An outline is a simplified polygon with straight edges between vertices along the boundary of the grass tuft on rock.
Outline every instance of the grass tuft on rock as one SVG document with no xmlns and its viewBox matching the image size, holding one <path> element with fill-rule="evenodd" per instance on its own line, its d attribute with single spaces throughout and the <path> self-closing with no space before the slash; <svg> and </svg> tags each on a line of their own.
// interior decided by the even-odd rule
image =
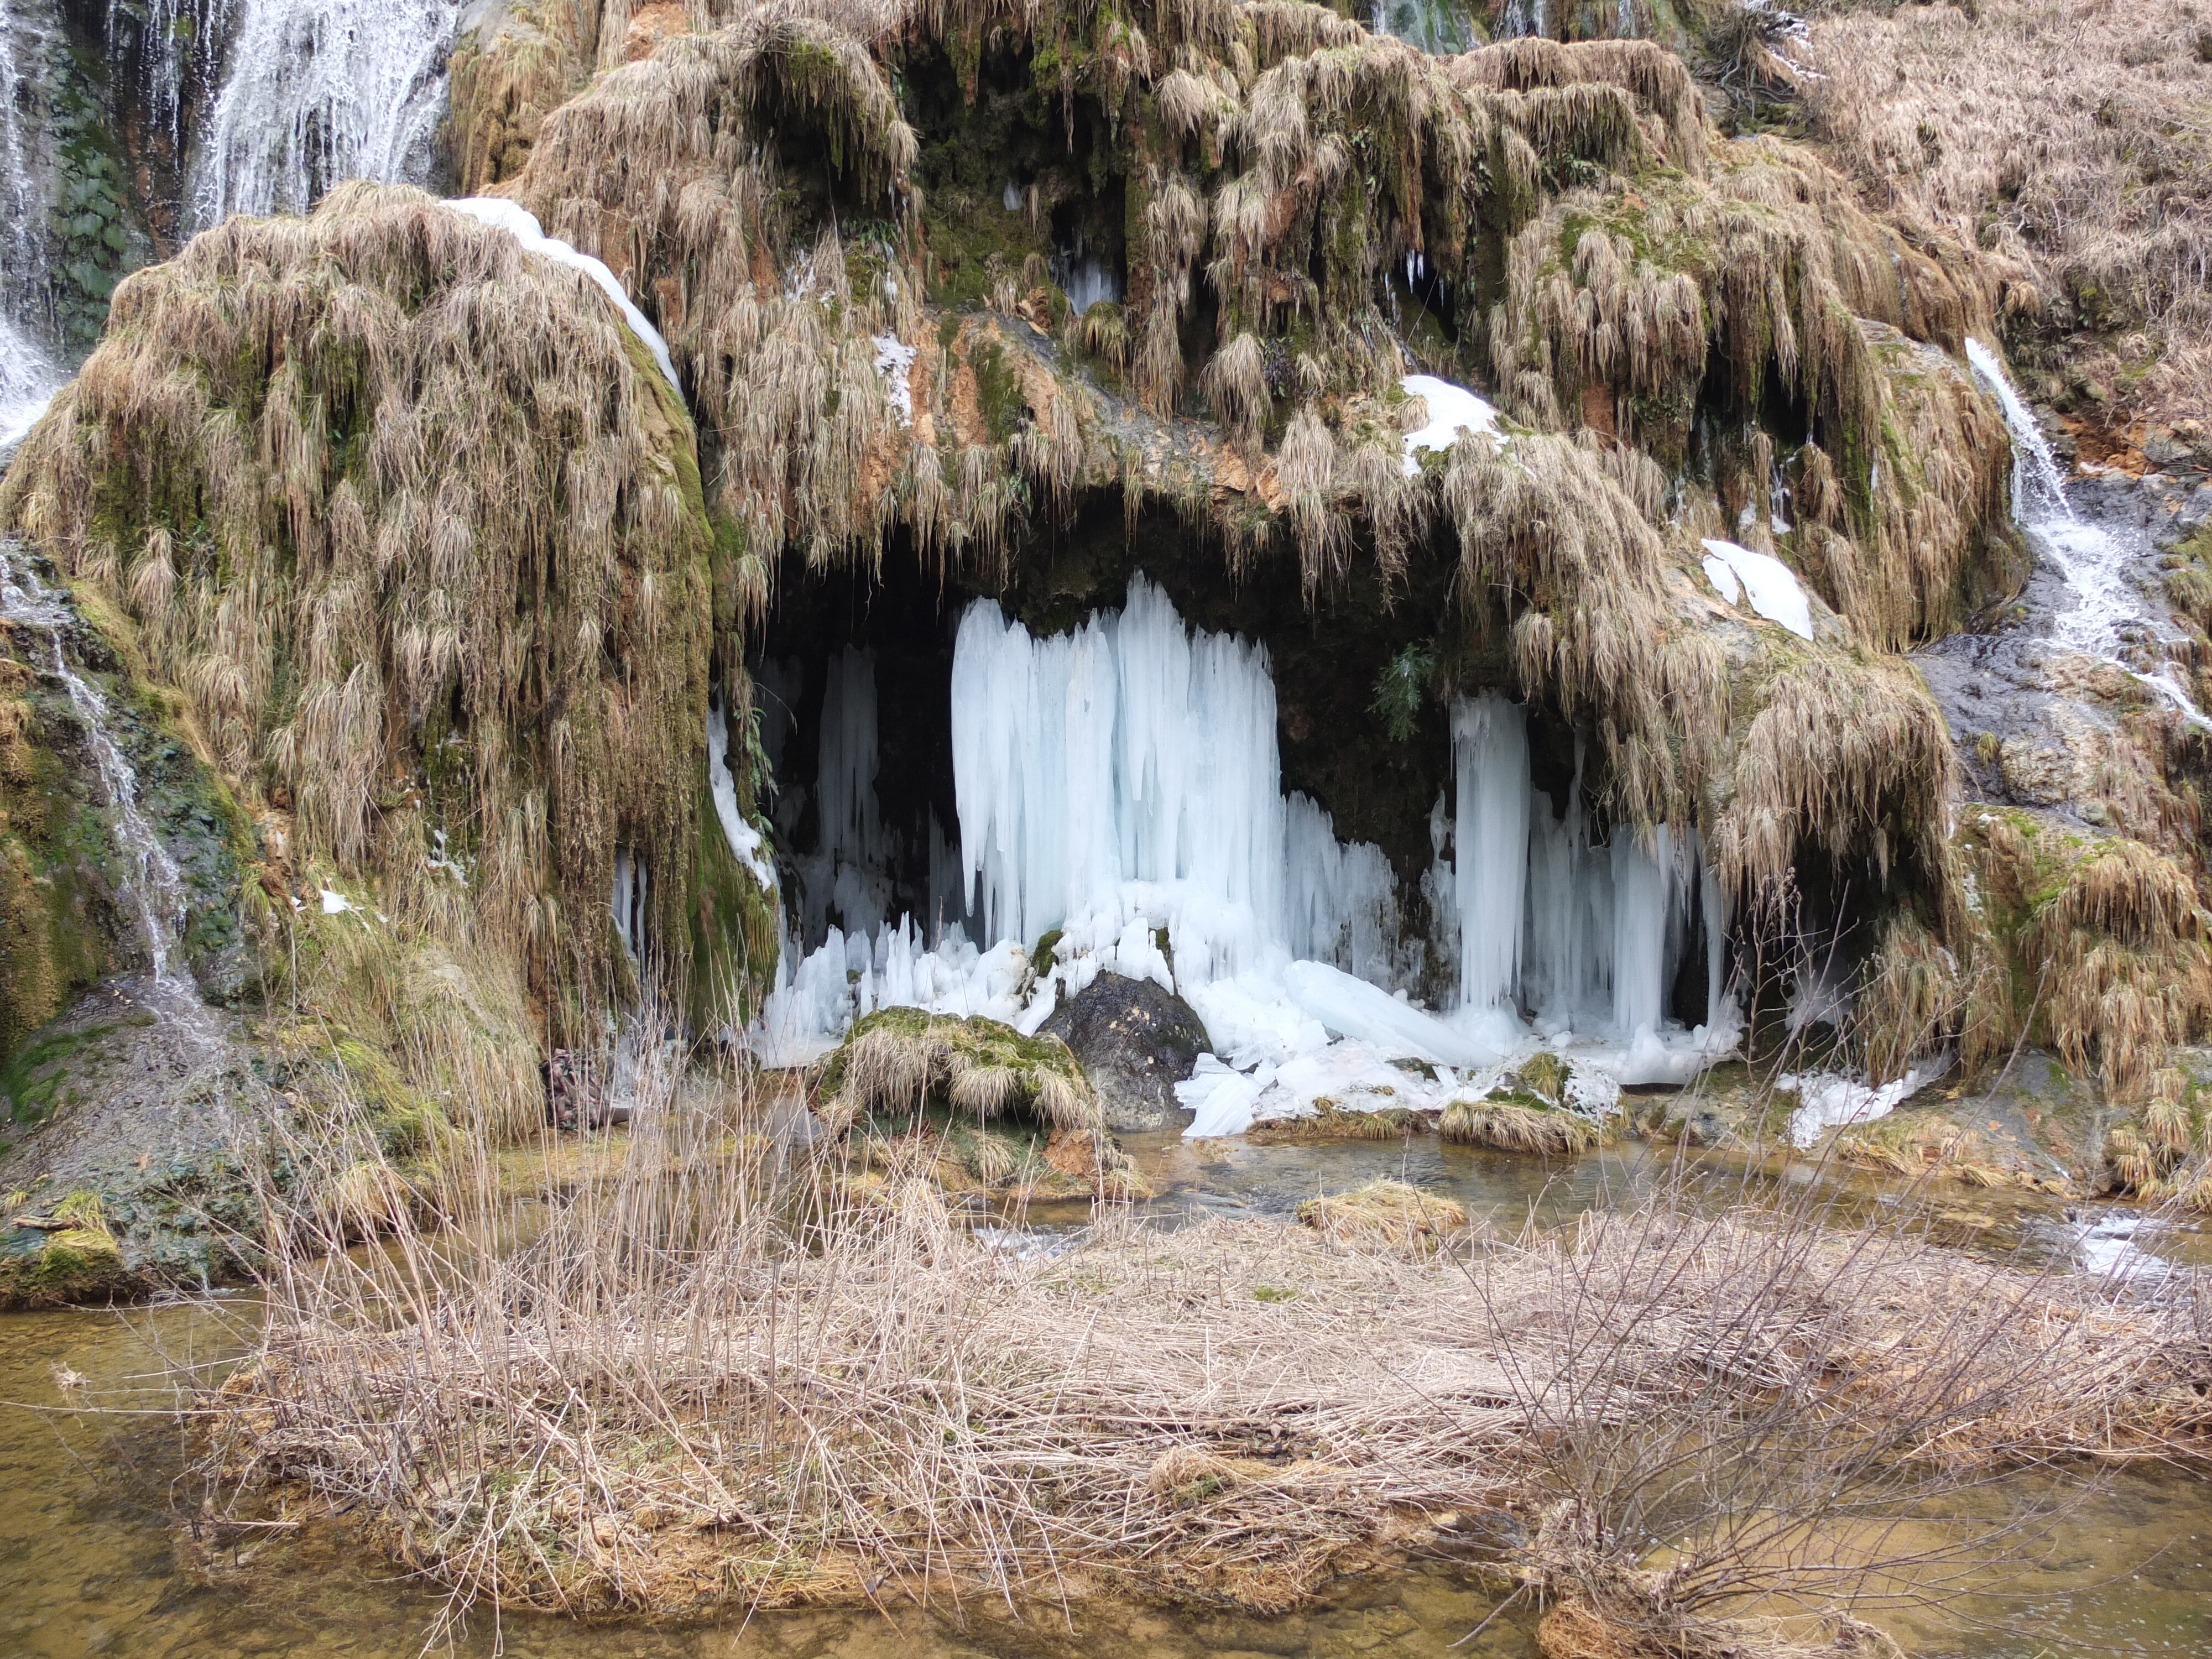
<svg viewBox="0 0 2212 1659">
<path fill-rule="evenodd" d="M 821 1088 L 829 1115 L 848 1122 L 863 1116 L 892 1118 L 921 1115 L 933 1104 L 947 1107 L 983 1126 L 1015 1111 L 1026 1111 L 1053 1129 L 1103 1133 L 1103 1107 L 1075 1058 L 1056 1036 L 1026 1037 L 1010 1026 L 978 1016 L 960 1019 L 909 1008 L 892 1008 L 863 1018 L 824 1065 Z"/>
<path fill-rule="evenodd" d="M 1595 1149 L 1602 1142 L 1600 1128 L 1588 1119 L 1526 1095 L 1455 1100 L 1446 1107 L 1439 1121 L 1438 1132 L 1443 1140 L 1510 1152 L 1540 1154 L 1546 1157 L 1575 1157 Z"/>
</svg>

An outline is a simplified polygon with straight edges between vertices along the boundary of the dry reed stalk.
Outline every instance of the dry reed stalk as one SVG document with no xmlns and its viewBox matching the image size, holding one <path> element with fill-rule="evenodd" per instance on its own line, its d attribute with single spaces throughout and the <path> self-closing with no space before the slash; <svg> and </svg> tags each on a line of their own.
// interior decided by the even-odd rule
<svg viewBox="0 0 2212 1659">
<path fill-rule="evenodd" d="M 1595 1603 L 1624 1628 L 1664 1616 L 1683 1653 L 1708 1652 L 1729 1598 L 1767 1591 L 1852 1602 L 1914 1566 L 1879 1548 L 1838 1557 L 1797 1548 L 1826 1525 L 1910 1515 L 1995 1468 L 2069 1455 L 2174 1455 L 2205 1426 L 2201 1338 L 2191 1311 L 1936 1249 L 1904 1227 L 1869 1233 L 1830 1226 L 1817 1207 L 1695 1209 L 1677 1186 L 1631 1210 L 1454 1255 L 1368 1249 L 1302 1228 L 1219 1220 L 1165 1234 L 1111 1218 L 1060 1253 L 996 1248 L 963 1232 L 926 1183 L 895 1173 L 864 1212 L 826 1203 L 829 1168 L 760 1133 L 745 1085 L 648 1075 L 617 1176 L 574 1185 L 545 1202 L 502 1186 L 486 1161 L 453 1165 L 432 1196 L 442 1229 L 368 1199 L 386 1247 L 348 1255 L 334 1217 L 277 1210 L 278 1255 L 252 1360 L 196 1404 L 219 1514 L 243 1514 L 271 1489 L 297 1514 L 348 1512 L 380 1547 L 468 1597 L 580 1613 L 987 1595 L 1014 1604 L 1128 1587 L 1278 1608 L 1426 1536 L 1425 1515 L 1509 1510 L 1538 1541 L 1511 1558 L 1532 1583 Z M 1681 1542 L 1656 1586 L 1634 1576 L 1653 1528 Z M 1960 1539 L 1947 1560 L 1995 1547 L 1987 1534 Z"/>
</svg>

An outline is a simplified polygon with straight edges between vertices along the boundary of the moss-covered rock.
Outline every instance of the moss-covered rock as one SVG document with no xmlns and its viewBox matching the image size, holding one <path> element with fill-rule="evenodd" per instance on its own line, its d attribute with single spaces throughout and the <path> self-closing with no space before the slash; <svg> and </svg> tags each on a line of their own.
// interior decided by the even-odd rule
<svg viewBox="0 0 2212 1659">
<path fill-rule="evenodd" d="M 1103 1134 L 1105 1127 L 1097 1094 L 1066 1044 L 1055 1036 L 1027 1037 L 1006 1024 L 979 1016 L 961 1019 L 908 1008 L 890 1008 L 863 1018 L 823 1066 L 821 1085 L 825 1113 L 848 1124 L 863 1115 L 891 1118 L 921 1115 L 934 1107 L 986 1125 L 1006 1115 L 1017 1112 L 1052 1128 Z"/>
</svg>

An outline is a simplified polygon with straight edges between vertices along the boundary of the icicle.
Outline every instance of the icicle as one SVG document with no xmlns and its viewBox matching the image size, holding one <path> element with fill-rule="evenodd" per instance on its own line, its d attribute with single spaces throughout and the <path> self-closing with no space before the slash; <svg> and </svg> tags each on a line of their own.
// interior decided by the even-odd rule
<svg viewBox="0 0 2212 1659">
<path fill-rule="evenodd" d="M 1669 855 L 1668 832 L 1663 826 L 1653 834 L 1656 848 L 1648 848 L 1625 829 L 1616 830 L 1610 845 L 1613 901 L 1613 1024 L 1625 1041 L 1656 1032 L 1664 1012 L 1664 977 L 1668 895 L 1665 865 Z"/>
<path fill-rule="evenodd" d="M 619 938 L 629 956 L 635 962 L 643 962 L 647 945 L 646 929 L 647 872 L 644 860 L 625 848 L 617 851 L 611 908 Z"/>
<path fill-rule="evenodd" d="M 1462 1005 L 1480 1010 L 1510 1006 L 1518 986 L 1524 897 L 1527 884 L 1530 782 L 1525 714 L 1519 707 L 1494 693 L 1455 702 L 1451 714 L 1456 784 L 1455 885 L 1460 925 Z"/>
<path fill-rule="evenodd" d="M 1071 635 L 1037 641 L 987 600 L 969 609 L 956 639 L 951 702 L 955 780 L 968 906 L 991 937 L 1027 940 L 1095 910 L 1102 946 L 1124 927 L 1129 884 L 1161 886 L 1152 921 L 1176 927 L 1179 967 L 1186 927 L 1217 974 L 1285 947 L 1285 804 L 1279 792 L 1273 690 L 1264 650 L 1234 637 L 1190 633 L 1164 594 L 1139 577 L 1121 614 L 1096 616 Z"/>
</svg>

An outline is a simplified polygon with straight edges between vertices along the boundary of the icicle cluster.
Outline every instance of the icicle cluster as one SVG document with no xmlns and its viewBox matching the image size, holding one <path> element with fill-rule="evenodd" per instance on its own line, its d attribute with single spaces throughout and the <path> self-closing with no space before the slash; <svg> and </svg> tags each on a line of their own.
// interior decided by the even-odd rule
<svg viewBox="0 0 2212 1659">
<path fill-rule="evenodd" d="M 872 660 L 850 647 L 830 665 L 816 784 L 819 845 L 793 860 L 797 929 L 757 1040 L 771 1058 L 788 1062 L 820 1052 L 857 1016 L 896 1003 L 1000 1018 L 1028 1031 L 1103 971 L 1153 980 L 1188 999 L 1206 1022 L 1216 1054 L 1179 1093 L 1199 1114 L 1192 1133 L 1236 1133 L 1255 1117 L 1309 1113 L 1318 1099 L 1437 1104 L 1540 1040 L 1571 1046 L 1595 1074 L 1629 1083 L 1686 1079 L 1735 1040 L 1721 977 L 1723 918 L 1694 834 L 1669 828 L 1593 847 L 1583 823 L 1579 776 L 1563 814 L 1532 787 L 1525 711 L 1497 694 L 1457 702 L 1452 714 L 1456 812 L 1434 827 L 1455 854 L 1430 878 L 1461 966 L 1458 1006 L 1440 1018 L 1410 1000 L 1424 945 L 1403 937 L 1394 872 L 1377 847 L 1339 842 L 1329 817 L 1308 798 L 1281 793 L 1273 684 L 1263 647 L 1188 628 L 1164 592 L 1139 576 L 1120 613 L 1100 613 L 1069 635 L 1038 640 L 989 600 L 971 605 L 957 635 L 950 690 L 958 849 L 932 828 L 931 875 L 939 932 L 889 918 L 890 844 L 876 811 L 877 708 Z M 1668 991 L 1703 939 L 1708 1023 L 1687 1033 L 1667 1018 Z"/>
</svg>

